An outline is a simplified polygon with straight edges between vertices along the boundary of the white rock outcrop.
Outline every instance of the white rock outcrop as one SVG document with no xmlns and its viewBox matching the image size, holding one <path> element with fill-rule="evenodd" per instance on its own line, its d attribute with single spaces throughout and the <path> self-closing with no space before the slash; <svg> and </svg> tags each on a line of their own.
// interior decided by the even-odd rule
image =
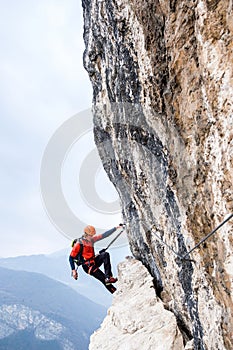
<svg viewBox="0 0 233 350">
<path fill-rule="evenodd" d="M 145 267 L 137 260 L 132 258 L 120 263 L 118 267 L 119 278 L 118 285 L 118 289 L 114 296 L 113 303 L 109 309 L 108 313 L 99 330 L 92 335 L 89 350 L 180 350 L 184 349 L 182 336 L 178 328 L 174 314 L 164 308 L 162 301 L 156 296 L 152 278 Z"/>
</svg>

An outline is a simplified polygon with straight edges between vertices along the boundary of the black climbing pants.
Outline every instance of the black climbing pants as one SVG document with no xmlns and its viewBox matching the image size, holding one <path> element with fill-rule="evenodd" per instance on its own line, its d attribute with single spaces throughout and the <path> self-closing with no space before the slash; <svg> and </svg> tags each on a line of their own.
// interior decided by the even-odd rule
<svg viewBox="0 0 233 350">
<path fill-rule="evenodd" d="M 95 257 L 95 264 L 98 268 L 99 267 L 103 264 L 104 264 L 104 269 L 106 278 L 108 278 L 112 276 L 111 266 L 110 257 L 109 253 L 107 252 L 103 252 L 101 253 Z"/>
<path fill-rule="evenodd" d="M 106 286 L 105 279 L 111 277 L 112 275 L 110 259 L 110 256 L 108 252 L 102 252 L 94 258 L 94 264 L 90 265 L 90 267 L 88 263 L 83 265 L 83 270 L 87 273 L 91 275 L 103 283 L 106 288 L 112 293 L 116 292 L 116 288 L 111 284 L 107 284 Z M 105 275 L 99 268 L 102 264 L 103 264 L 104 264 Z"/>
</svg>

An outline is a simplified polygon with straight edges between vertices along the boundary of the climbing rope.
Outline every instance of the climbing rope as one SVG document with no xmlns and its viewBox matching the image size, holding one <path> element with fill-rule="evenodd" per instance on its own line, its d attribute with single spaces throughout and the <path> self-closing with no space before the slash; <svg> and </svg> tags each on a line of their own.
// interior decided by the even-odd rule
<svg viewBox="0 0 233 350">
<path fill-rule="evenodd" d="M 187 258 L 185 257 L 187 256 L 203 243 L 210 237 L 220 228 L 233 217 L 233 212 L 231 215 L 220 224 L 212 231 L 206 236 L 198 243 L 189 251 L 183 256 L 183 259 Z"/>
<path fill-rule="evenodd" d="M 156 232 L 154 232 L 154 230 L 153 225 L 150 229 L 149 227 L 146 223 L 142 222 L 142 224 L 146 226 L 149 231 L 153 231 L 153 233 L 160 242 L 169 249 L 176 255 L 181 259 L 183 259 L 183 257 L 176 252 L 172 247 L 162 240 Z"/>
<path fill-rule="evenodd" d="M 220 228 L 233 217 L 233 212 L 229 217 L 222 222 L 213 230 L 196 244 L 195 246 L 184 255 L 182 256 L 176 252 L 173 248 L 161 239 L 158 234 L 153 231 L 154 230 L 153 226 L 150 230 L 154 232 L 154 234 L 159 241 L 165 246 L 171 250 L 174 254 L 182 260 L 189 260 L 190 262 L 190 259 L 185 258 L 209 238 Z M 147 226 L 144 222 L 141 223 Z"/>
<path fill-rule="evenodd" d="M 125 224 L 121 224 L 119 225 L 123 228 L 122 229 L 116 236 L 108 245 L 107 247 L 101 250 L 101 252 L 108 250 L 108 249 L 118 238 L 123 232 L 125 229 Z"/>
</svg>

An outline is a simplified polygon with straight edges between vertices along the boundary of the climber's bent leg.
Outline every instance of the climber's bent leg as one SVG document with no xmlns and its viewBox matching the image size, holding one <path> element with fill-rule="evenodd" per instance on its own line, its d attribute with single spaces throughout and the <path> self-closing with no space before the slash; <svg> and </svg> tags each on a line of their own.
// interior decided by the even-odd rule
<svg viewBox="0 0 233 350">
<path fill-rule="evenodd" d="M 112 275 L 111 264 L 110 260 L 110 256 L 108 252 L 103 252 L 101 253 L 95 257 L 95 265 L 99 267 L 104 263 L 105 278 L 110 278 Z"/>
<path fill-rule="evenodd" d="M 105 274 L 97 267 L 99 266 L 94 265 L 90 267 L 83 265 L 83 269 L 84 271 L 92 276 L 97 279 L 104 284 L 104 285 L 109 291 L 109 292 L 113 294 L 116 290 L 116 288 L 111 284 L 107 284 L 106 286 L 105 279 L 106 279 Z"/>
</svg>

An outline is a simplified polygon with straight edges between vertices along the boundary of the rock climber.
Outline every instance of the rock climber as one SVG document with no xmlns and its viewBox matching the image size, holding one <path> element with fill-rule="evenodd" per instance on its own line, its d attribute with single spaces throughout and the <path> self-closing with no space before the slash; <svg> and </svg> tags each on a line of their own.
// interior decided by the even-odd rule
<svg viewBox="0 0 233 350">
<path fill-rule="evenodd" d="M 79 239 L 74 240 L 72 244 L 72 249 L 69 258 L 69 260 L 72 272 L 72 276 L 76 281 L 78 278 L 78 273 L 75 267 L 75 263 L 77 263 L 77 258 L 81 251 L 82 266 L 84 271 L 97 279 L 102 282 L 109 291 L 113 294 L 117 289 L 111 284 L 117 282 L 117 278 L 114 278 L 112 275 L 110 257 L 109 253 L 104 250 L 106 249 L 100 250 L 99 254 L 95 255 L 94 248 L 94 243 L 105 238 L 109 236 L 122 226 L 122 225 L 113 228 L 107 231 L 102 234 L 96 235 L 96 231 L 95 227 L 89 225 L 84 228 L 84 235 Z M 105 274 L 98 268 L 104 263 L 104 268 Z"/>
</svg>

